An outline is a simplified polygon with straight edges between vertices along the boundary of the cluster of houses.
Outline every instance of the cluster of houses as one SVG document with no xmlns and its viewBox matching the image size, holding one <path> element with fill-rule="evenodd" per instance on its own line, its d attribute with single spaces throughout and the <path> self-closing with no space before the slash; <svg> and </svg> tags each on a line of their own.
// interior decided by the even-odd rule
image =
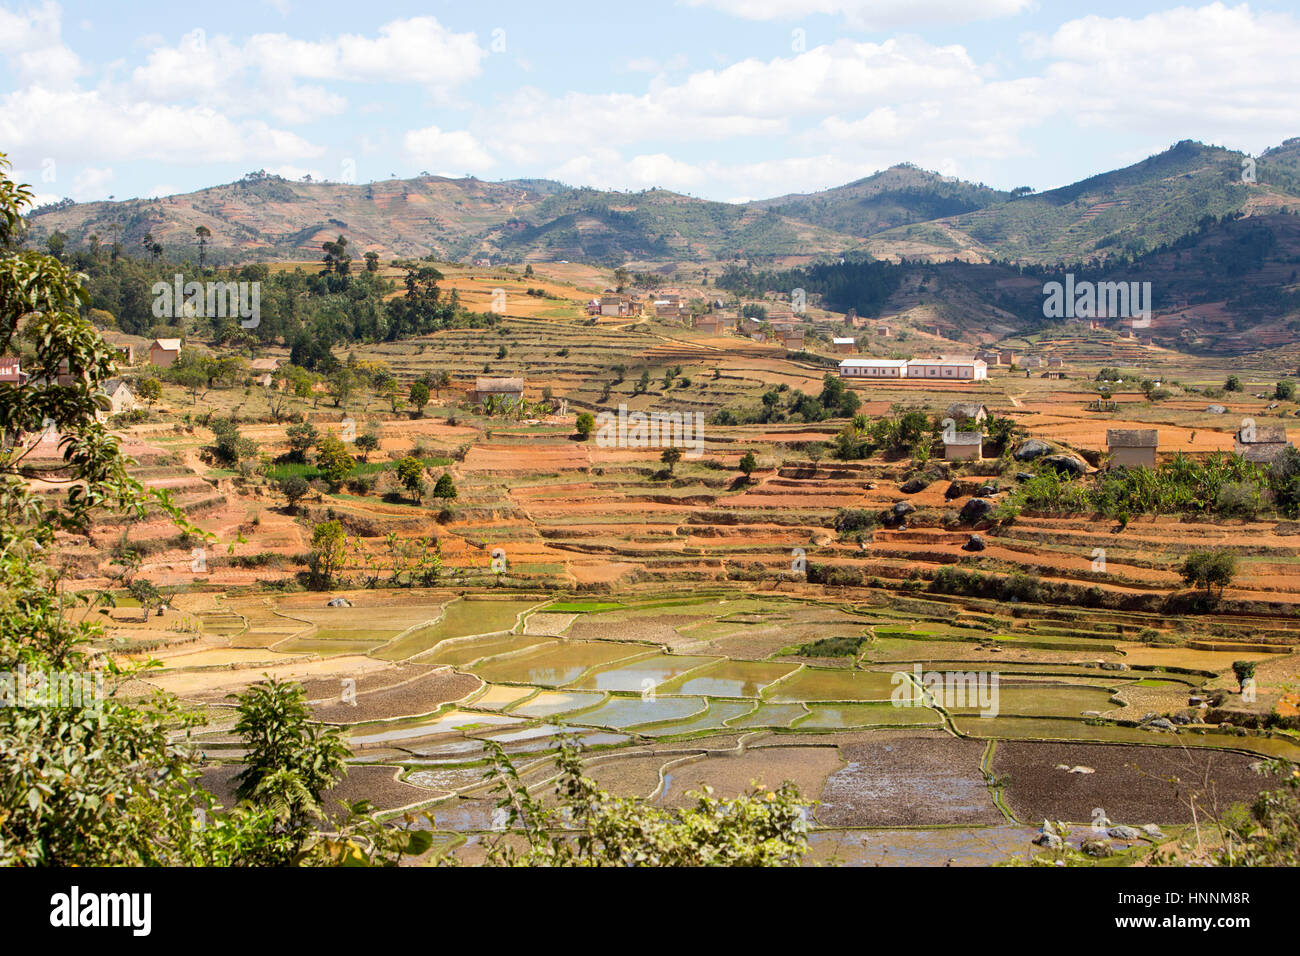
<svg viewBox="0 0 1300 956">
<path fill-rule="evenodd" d="M 1155 467 L 1159 445 L 1158 429 L 1108 429 L 1106 433 L 1107 449 L 1112 466 L 1139 467 Z M 1259 464 L 1270 464 L 1290 445 L 1284 425 L 1262 425 L 1239 429 L 1234 436 L 1234 453 L 1251 462 Z"/>
<path fill-rule="evenodd" d="M 897 359 L 851 358 L 842 360 L 839 364 L 839 374 L 842 378 L 871 381 L 912 379 L 977 381 L 987 379 L 987 365 L 985 361 L 975 358 L 950 358 L 941 356 L 934 358 L 923 358 L 907 360 Z"/>
<path fill-rule="evenodd" d="M 678 293 L 654 293 L 647 295 L 608 292 L 590 300 L 587 306 L 587 314 L 611 317 L 651 317 L 670 320 L 687 321 L 692 315 L 687 299 Z"/>
</svg>

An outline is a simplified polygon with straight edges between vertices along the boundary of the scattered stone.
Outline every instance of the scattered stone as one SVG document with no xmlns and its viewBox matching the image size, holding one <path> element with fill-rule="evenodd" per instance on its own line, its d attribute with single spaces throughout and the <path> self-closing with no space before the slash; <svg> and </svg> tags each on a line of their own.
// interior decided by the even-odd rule
<svg viewBox="0 0 1300 956">
<path fill-rule="evenodd" d="M 960 514 L 960 520 L 967 522 L 978 521 L 988 516 L 994 510 L 994 503 L 986 499 L 977 497 L 969 500 L 962 508 Z"/>
<path fill-rule="evenodd" d="M 1017 481 L 1022 482 L 1030 480 L 1035 477 L 1033 473 L 1021 471 L 1016 473 L 1015 477 Z"/>
<path fill-rule="evenodd" d="M 336 597 L 327 602 L 327 607 L 353 607 L 352 603 L 345 598 L 341 597 Z"/>
<path fill-rule="evenodd" d="M 1145 726 L 1149 729 L 1171 730 L 1175 729 L 1174 724 L 1166 718 L 1158 717 L 1150 722 Z"/>
<path fill-rule="evenodd" d="M 1164 839 L 1165 835 L 1158 825 L 1154 824 L 1147 824 L 1140 828 L 1144 834 L 1153 839 Z"/>
<path fill-rule="evenodd" d="M 1104 661 L 1100 663 L 1100 667 L 1102 670 L 1113 671 L 1127 671 L 1129 668 L 1127 664 L 1123 662 L 1109 661 Z"/>
<path fill-rule="evenodd" d="M 1070 768 L 1069 773 L 1074 774 L 1094 774 L 1096 769 L 1080 765 L 1079 765 Z"/>
<path fill-rule="evenodd" d="M 992 484 L 985 484 L 977 489 L 974 493 L 976 497 L 988 497 L 999 493 L 997 486 Z"/>
<path fill-rule="evenodd" d="M 1091 838 L 1084 841 L 1081 846 L 1081 850 L 1087 855 L 1098 858 L 1104 858 L 1113 855 L 1115 851 L 1111 845 L 1105 840 L 1098 838 Z"/>
<path fill-rule="evenodd" d="M 1141 833 L 1136 829 L 1132 827 L 1124 825 L 1118 825 L 1109 828 L 1106 832 L 1108 836 L 1114 839 L 1123 840 L 1129 842 L 1133 842 L 1141 839 Z"/>
<path fill-rule="evenodd" d="M 1022 443 L 1012 454 L 1016 461 L 1030 461 L 1052 452 L 1052 446 L 1043 441 L 1031 438 Z"/>
<path fill-rule="evenodd" d="M 1033 844 L 1052 849 L 1062 846 L 1063 840 L 1052 829 L 1048 821 L 1044 820 L 1043 825 L 1039 833 L 1033 840 Z"/>
<path fill-rule="evenodd" d="M 1080 459 L 1070 455 L 1051 455 L 1043 458 L 1043 462 L 1061 474 L 1066 474 L 1077 477 L 1085 475 L 1087 470 L 1086 463 Z"/>
<path fill-rule="evenodd" d="M 983 551 L 986 547 L 986 543 L 984 538 L 978 534 L 971 534 L 963 549 L 969 551 Z"/>
<path fill-rule="evenodd" d="M 1212 404 L 1206 407 L 1205 412 L 1213 414 L 1223 414 L 1227 413 L 1227 409 L 1225 406 L 1218 404 Z"/>
</svg>

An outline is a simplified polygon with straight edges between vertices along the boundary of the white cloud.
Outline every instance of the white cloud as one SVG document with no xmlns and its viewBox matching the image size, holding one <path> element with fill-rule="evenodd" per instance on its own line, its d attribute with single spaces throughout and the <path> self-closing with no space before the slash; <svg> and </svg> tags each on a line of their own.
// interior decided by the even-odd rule
<svg viewBox="0 0 1300 956">
<path fill-rule="evenodd" d="M 1029 37 L 1025 43 L 1028 54 L 1048 61 L 1042 87 L 1080 125 L 1142 132 L 1166 140 L 1196 138 L 1214 142 L 1252 140 L 1257 149 L 1296 134 L 1300 91 L 1300 20 L 1291 14 L 1252 11 L 1245 3 L 1232 8 L 1218 2 L 1196 9 L 1181 7 L 1135 19 L 1088 16 L 1064 23 L 1050 37 Z"/>
<path fill-rule="evenodd" d="M 274 128 L 261 121 L 236 122 L 208 108 L 116 101 L 96 91 L 60 90 L 31 87 L 0 97 L 0 141 L 29 153 L 74 162 L 144 159 L 190 165 L 212 162 L 272 161 L 298 159 L 318 155 L 323 151 L 296 134 Z"/>
<path fill-rule="evenodd" d="M 708 6 L 733 16 L 751 20 L 790 20 L 821 14 L 841 17 L 851 27 L 866 30 L 879 30 L 895 27 L 928 24 L 955 24 L 1014 15 L 1025 11 L 1033 4 L 1033 0 L 684 0 L 690 6 Z"/>
<path fill-rule="evenodd" d="M 465 131 L 444 132 L 435 125 L 407 132 L 404 138 L 404 147 L 408 156 L 414 164 L 438 175 L 459 176 L 488 169 L 496 164 L 493 156 L 474 135 Z"/>
<path fill-rule="evenodd" d="M 473 33 L 453 33 L 431 17 L 419 17 L 383 24 L 374 38 L 349 33 L 320 41 L 299 40 L 284 34 L 260 33 L 239 41 L 223 34 L 208 37 L 203 29 L 189 32 L 176 45 L 157 45 L 132 73 L 129 86 L 130 95 L 174 102 L 193 101 L 231 115 L 263 115 L 293 125 L 343 113 L 348 103 L 344 97 L 322 85 L 342 82 L 415 84 L 425 87 L 434 99 L 446 100 L 451 90 L 479 74 L 486 53 Z"/>
<path fill-rule="evenodd" d="M 5 56 L 21 81 L 26 82 L 38 81 L 49 87 L 69 87 L 84 70 L 78 56 L 61 42 L 61 9 L 57 3 L 46 0 L 38 7 L 28 7 L 16 13 L 0 7 L 0 54 Z"/>
<path fill-rule="evenodd" d="M 97 198 L 108 193 L 108 186 L 114 178 L 114 171 L 110 168 L 85 167 L 74 178 L 71 196 L 76 199 L 91 198 Z"/>
</svg>

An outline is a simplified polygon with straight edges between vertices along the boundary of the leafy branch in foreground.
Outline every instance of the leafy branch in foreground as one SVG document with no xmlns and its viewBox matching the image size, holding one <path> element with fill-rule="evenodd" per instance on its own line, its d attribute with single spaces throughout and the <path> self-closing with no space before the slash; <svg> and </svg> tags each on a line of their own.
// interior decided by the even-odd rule
<svg viewBox="0 0 1300 956">
<path fill-rule="evenodd" d="M 487 864 L 499 866 L 798 866 L 807 850 L 807 803 L 801 801 L 797 787 L 790 781 L 771 791 L 755 783 L 751 790 L 729 801 L 713 797 L 711 787 L 688 793 L 695 803 L 683 809 L 657 807 L 639 799 L 612 796 L 584 774 L 578 743 L 569 735 L 560 735 L 554 807 L 529 793 L 501 745 L 489 740 L 492 767 L 485 775 L 494 782 L 489 791 L 498 796 L 498 817 L 506 829 L 488 849 Z"/>
</svg>

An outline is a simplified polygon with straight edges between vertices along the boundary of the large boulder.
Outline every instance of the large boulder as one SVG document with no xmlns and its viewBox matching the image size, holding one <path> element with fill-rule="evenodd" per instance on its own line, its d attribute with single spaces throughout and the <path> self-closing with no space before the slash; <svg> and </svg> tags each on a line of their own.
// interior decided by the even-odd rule
<svg viewBox="0 0 1300 956">
<path fill-rule="evenodd" d="M 1043 846 L 1050 849 L 1060 847 L 1063 843 L 1061 837 L 1055 833 L 1050 823 L 1045 819 L 1041 828 L 1037 836 L 1033 839 L 1032 843 L 1036 845 Z"/>
<path fill-rule="evenodd" d="M 892 510 L 893 514 L 896 518 L 902 518 L 916 510 L 915 506 L 910 501 L 900 501 L 894 505 Z"/>
<path fill-rule="evenodd" d="M 916 476 L 900 484 L 900 491 L 905 494 L 916 494 L 925 489 L 930 483 L 928 479 L 922 476 Z"/>
<path fill-rule="evenodd" d="M 1213 414 L 1226 414 L 1227 408 L 1220 404 L 1212 404 L 1206 407 L 1205 412 Z"/>
<path fill-rule="evenodd" d="M 1013 457 L 1018 461 L 1031 461 L 1052 452 L 1052 446 L 1042 440 L 1030 438 L 1023 442 L 1013 453 Z"/>
<path fill-rule="evenodd" d="M 1108 857 L 1114 854 L 1114 849 L 1106 840 L 1098 838 L 1091 838 L 1083 841 L 1080 848 L 1084 854 L 1097 858 L 1103 858 Z"/>
<path fill-rule="evenodd" d="M 353 605 L 346 598 L 340 597 L 336 597 L 327 602 L 327 607 L 352 607 Z"/>
<path fill-rule="evenodd" d="M 1125 825 L 1117 825 L 1109 828 L 1106 832 L 1110 838 L 1132 842 L 1141 839 L 1141 832 L 1135 828 Z"/>
<path fill-rule="evenodd" d="M 958 480 L 954 480 L 949 485 L 944 494 L 945 499 L 950 500 L 965 496 L 970 493 L 969 489 L 966 484 Z"/>
<path fill-rule="evenodd" d="M 996 484 L 984 484 L 975 490 L 973 494 L 978 497 L 990 497 L 999 493 L 999 490 Z"/>
<path fill-rule="evenodd" d="M 961 520 L 968 523 L 983 520 L 994 510 L 994 503 L 985 498 L 971 498 L 962 508 L 959 516 Z"/>
<path fill-rule="evenodd" d="M 1067 474 L 1073 477 L 1083 476 L 1087 471 L 1086 463 L 1074 456 L 1063 454 L 1045 456 L 1042 461 L 1060 474 Z"/>
<path fill-rule="evenodd" d="M 971 534 L 967 542 L 963 547 L 964 550 L 975 552 L 982 551 L 986 548 L 986 541 L 980 534 Z"/>
</svg>

